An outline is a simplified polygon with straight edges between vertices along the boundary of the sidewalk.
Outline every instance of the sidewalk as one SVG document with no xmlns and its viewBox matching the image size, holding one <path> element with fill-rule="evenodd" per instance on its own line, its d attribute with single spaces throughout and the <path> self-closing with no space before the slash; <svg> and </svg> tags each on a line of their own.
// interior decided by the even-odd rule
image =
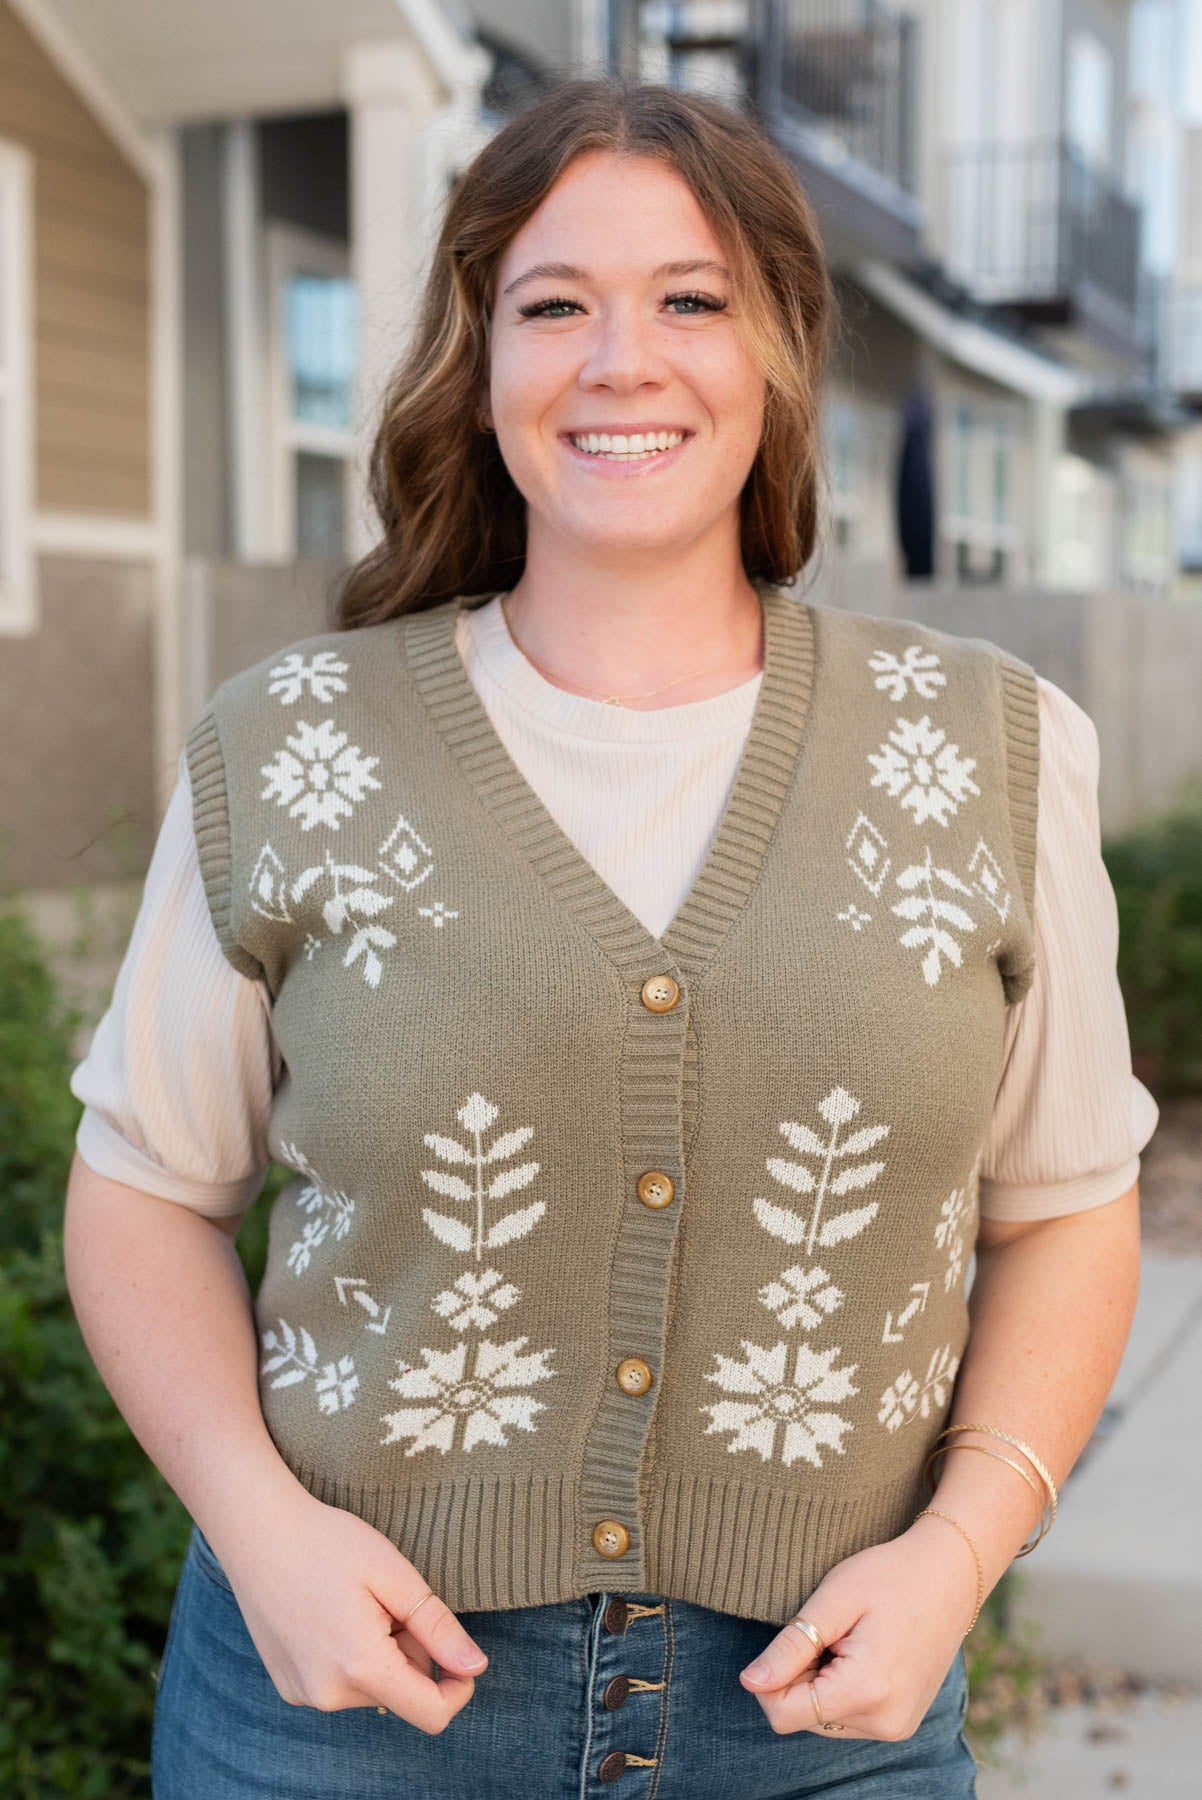
<svg viewBox="0 0 1202 1800">
<path fill-rule="evenodd" d="M 1131 1336 L 1099 1429 L 1062 1490 L 1058 1524 L 1030 1558 L 1023 1558 L 1015 1614 L 1037 1622 L 1040 1647 L 1051 1657 L 1105 1660 L 1155 1681 L 1187 1683 L 1202 1691 L 1202 1387 L 1202 1256 L 1166 1255 L 1144 1250 L 1140 1293 Z"/>
<path fill-rule="evenodd" d="M 1035 1741 L 1027 1746 L 1016 1733 L 1003 1739 L 977 1777 L 978 1800 L 1109 1800 L 1117 1792 L 1148 1800 L 1188 1800 L 1202 1792 L 1202 1436 L 1202 1255 L 1143 1250 L 1140 1296 L 1128 1345 L 1095 1437 L 1062 1489 L 1058 1524 L 1032 1556 L 1023 1560 L 1013 1614 L 1038 1626 L 1036 1648 L 1053 1662 L 1109 1666 L 1179 1690 L 1176 1698 L 1150 1689 L 1129 1703 L 1050 1707 Z"/>
</svg>

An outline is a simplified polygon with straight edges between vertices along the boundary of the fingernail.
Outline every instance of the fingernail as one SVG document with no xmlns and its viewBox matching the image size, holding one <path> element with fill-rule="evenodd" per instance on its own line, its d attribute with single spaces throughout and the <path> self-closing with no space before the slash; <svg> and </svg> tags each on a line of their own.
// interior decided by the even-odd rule
<svg viewBox="0 0 1202 1800">
<path fill-rule="evenodd" d="M 761 1683 L 767 1680 L 770 1674 L 770 1666 L 765 1662 L 757 1660 L 747 1667 L 743 1672 L 745 1678 L 754 1683 Z"/>
<path fill-rule="evenodd" d="M 456 1666 L 467 1671 L 477 1671 L 483 1667 L 487 1660 L 478 1649 L 470 1648 L 459 1651 L 455 1658 Z"/>
</svg>

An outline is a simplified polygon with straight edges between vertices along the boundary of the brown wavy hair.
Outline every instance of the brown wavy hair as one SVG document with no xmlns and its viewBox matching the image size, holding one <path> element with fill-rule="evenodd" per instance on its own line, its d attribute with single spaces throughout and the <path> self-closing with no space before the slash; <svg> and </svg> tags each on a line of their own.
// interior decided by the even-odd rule
<svg viewBox="0 0 1202 1800">
<path fill-rule="evenodd" d="M 526 541 L 525 500 L 508 473 L 494 436 L 481 431 L 478 398 L 487 381 L 490 323 L 497 270 L 507 246 L 576 157 L 594 150 L 661 160 L 685 179 L 727 257 L 750 351 L 765 377 L 765 428 L 741 496 L 741 553 L 749 581 L 792 583 L 815 550 L 823 479 L 818 398 L 835 316 L 833 293 L 814 210 L 786 160 L 753 118 L 711 97 L 659 85 L 604 77 L 567 81 L 506 124 L 477 154 L 451 188 L 410 347 L 388 383 L 369 463 L 368 490 L 384 531 L 375 546 L 339 578 L 333 608 L 335 628 L 357 629 L 455 597 L 510 589 L 524 570 Z"/>
</svg>

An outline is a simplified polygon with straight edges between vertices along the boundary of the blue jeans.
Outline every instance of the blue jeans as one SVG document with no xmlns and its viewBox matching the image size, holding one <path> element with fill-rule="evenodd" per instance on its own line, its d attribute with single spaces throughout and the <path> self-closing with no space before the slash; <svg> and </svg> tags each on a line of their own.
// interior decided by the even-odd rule
<svg viewBox="0 0 1202 1800">
<path fill-rule="evenodd" d="M 917 1732 L 903 1741 L 850 1740 L 803 1731 L 778 1736 L 737 1675 L 779 1628 L 655 1594 L 593 1593 L 561 1603 L 458 1615 L 490 1659 L 469 1703 L 436 1735 L 368 1705 L 327 1713 L 283 1701 L 254 1646 L 228 1578 L 199 1528 L 194 1527 L 173 1604 L 158 1681 L 152 1748 L 154 1800 L 558 1800 L 594 1800 L 612 1790 L 623 1800 L 795 1800 L 830 1795 L 842 1800 L 960 1800 L 975 1796 L 975 1760 L 963 1732 L 968 1683 L 961 1649 Z"/>
</svg>

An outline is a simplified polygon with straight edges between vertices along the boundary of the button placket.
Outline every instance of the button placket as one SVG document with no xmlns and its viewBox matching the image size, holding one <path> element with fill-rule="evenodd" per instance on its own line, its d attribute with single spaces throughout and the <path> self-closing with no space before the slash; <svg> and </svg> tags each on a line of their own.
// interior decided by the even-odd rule
<svg viewBox="0 0 1202 1800">
<path fill-rule="evenodd" d="M 587 1735 L 587 1779 L 582 1794 L 622 1781 L 621 1791 L 641 1796 L 657 1790 L 667 1688 L 667 1603 L 660 1595 L 610 1596 L 601 1617 L 606 1630 L 593 1634 L 589 1692 L 590 1714 Z M 650 1629 L 624 1636 L 627 1623 L 634 1618 Z"/>
</svg>

